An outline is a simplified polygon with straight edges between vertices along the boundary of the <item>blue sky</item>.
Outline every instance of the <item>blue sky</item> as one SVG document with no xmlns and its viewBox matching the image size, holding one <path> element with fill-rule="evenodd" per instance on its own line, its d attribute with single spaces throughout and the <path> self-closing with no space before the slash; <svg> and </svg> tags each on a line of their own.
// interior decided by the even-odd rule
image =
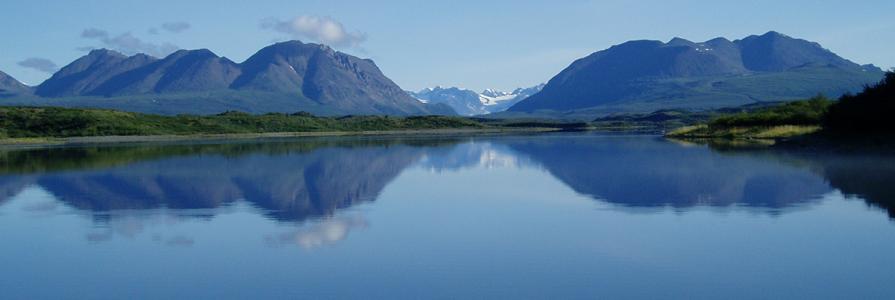
<svg viewBox="0 0 895 300">
<path fill-rule="evenodd" d="M 434 85 L 463 87 L 479 90 L 486 88 L 510 89 L 545 82 L 577 58 L 625 41 L 635 39 L 654 39 L 666 41 L 677 35 L 697 42 L 720 36 L 735 39 L 772 30 L 817 42 L 843 56 L 859 63 L 872 63 L 884 68 L 895 67 L 895 0 L 847 1 L 684 1 L 508 1 L 297 1 L 93 1 L 61 1 L 6 1 L 0 11 L 0 34 L 4 41 L 0 49 L 0 69 L 28 84 L 36 84 L 47 78 L 54 64 L 61 66 L 85 54 L 89 47 L 121 47 L 129 51 L 140 49 L 162 53 L 177 48 L 191 49 L 208 48 L 239 63 L 262 47 L 275 41 L 298 38 L 307 42 L 328 41 L 344 52 L 375 60 L 384 73 L 406 89 L 416 90 Z"/>
</svg>

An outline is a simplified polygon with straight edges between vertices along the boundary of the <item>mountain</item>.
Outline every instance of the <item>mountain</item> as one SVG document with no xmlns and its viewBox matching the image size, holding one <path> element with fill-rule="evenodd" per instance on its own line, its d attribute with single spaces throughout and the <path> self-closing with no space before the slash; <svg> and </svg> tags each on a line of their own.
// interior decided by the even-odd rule
<svg viewBox="0 0 895 300">
<path fill-rule="evenodd" d="M 242 64 L 243 72 L 233 83 L 231 87 L 240 90 L 258 90 L 274 92 L 299 94 L 325 105 L 342 110 L 349 110 L 377 114 L 422 114 L 431 113 L 427 106 L 412 98 L 382 73 L 372 60 L 359 58 L 335 51 L 327 46 L 315 44 L 306 44 L 296 41 L 290 41 L 272 45 L 261 50 Z"/>
<path fill-rule="evenodd" d="M 796 39 L 773 31 L 761 36 L 750 36 L 736 42 L 741 52 L 743 65 L 749 70 L 760 71 L 783 71 L 808 64 L 819 64 L 846 68 L 861 67 L 843 58 L 824 48 L 820 44 L 800 39 Z"/>
<path fill-rule="evenodd" d="M 200 50 L 180 50 L 164 58 L 120 74 L 104 82 L 94 90 L 89 91 L 87 95 L 108 96 L 113 96 L 154 93 L 226 90 L 230 84 L 241 72 L 239 65 L 226 58 L 220 57 L 205 48 Z"/>
<path fill-rule="evenodd" d="M 541 84 L 536 86 L 527 88 L 518 88 L 512 92 L 507 92 L 491 89 L 487 89 L 479 93 L 470 90 L 453 87 L 447 88 L 437 87 L 424 89 L 418 92 L 407 92 L 412 96 L 426 103 L 439 104 L 445 104 L 449 106 L 459 114 L 468 116 L 477 115 L 481 115 L 503 111 L 522 100 L 540 91 L 544 84 Z"/>
<path fill-rule="evenodd" d="M 32 92 L 30 87 L 20 82 L 11 76 L 1 71 L 0 72 L 0 97 L 7 97 L 19 95 L 24 95 L 29 94 Z"/>
<path fill-rule="evenodd" d="M 139 54 L 129 57 L 115 51 L 104 49 L 98 49 L 90 52 L 86 55 L 67 65 L 55 73 L 47 80 L 36 87 L 35 94 L 44 97 L 60 97 L 90 95 L 98 87 L 114 77 L 121 74 L 154 62 L 156 58 L 143 54 Z"/>
<path fill-rule="evenodd" d="M 737 106 L 755 102 L 789 100 L 809 97 L 821 93 L 832 96 L 859 90 L 863 85 L 878 81 L 883 75 L 882 70 L 871 65 L 862 66 L 840 57 L 816 43 L 794 38 L 772 31 L 760 36 L 750 36 L 734 42 L 720 37 L 699 44 L 677 37 L 668 42 L 642 40 L 626 42 L 577 60 L 550 80 L 542 91 L 514 105 L 508 111 L 525 113 L 583 111 L 596 115 L 621 112 L 646 112 L 669 108 L 702 109 Z"/>
<path fill-rule="evenodd" d="M 359 58 L 336 51 L 325 45 L 288 41 L 265 47 L 242 63 L 236 63 L 207 49 L 191 50 L 180 50 L 160 59 L 143 54 L 128 56 L 106 49 L 95 50 L 64 67 L 36 88 L 36 95 L 44 98 L 23 100 L 12 104 L 98 107 L 159 114 L 210 114 L 233 110 L 255 113 L 305 111 L 322 115 L 369 114 L 404 115 L 457 114 L 446 105 L 422 103 L 408 95 L 382 73 L 372 60 Z"/>
<path fill-rule="evenodd" d="M 474 91 L 452 87 L 448 88 L 437 87 L 420 90 L 419 92 L 406 92 L 423 103 L 433 104 L 438 103 L 447 105 L 459 114 L 468 116 L 475 115 L 487 114 L 488 112 L 485 108 L 480 98 L 480 95 Z"/>
</svg>

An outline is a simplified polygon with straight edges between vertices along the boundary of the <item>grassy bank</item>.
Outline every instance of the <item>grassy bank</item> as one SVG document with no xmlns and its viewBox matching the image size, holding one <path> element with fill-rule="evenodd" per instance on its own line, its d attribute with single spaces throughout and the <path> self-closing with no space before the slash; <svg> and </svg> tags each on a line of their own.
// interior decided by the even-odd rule
<svg viewBox="0 0 895 300">
<path fill-rule="evenodd" d="M 846 140 L 853 142 L 857 139 L 874 140 L 893 136 L 895 129 L 890 119 L 895 110 L 895 73 L 889 71 L 883 80 L 876 85 L 868 86 L 859 94 L 842 96 L 838 101 L 831 101 L 820 96 L 806 100 L 792 102 L 755 111 L 718 116 L 703 124 L 681 127 L 666 134 L 670 137 L 681 138 L 781 139 L 812 134 L 825 139 Z"/>
<path fill-rule="evenodd" d="M 97 109 L 80 109 L 45 107 L 0 107 L 0 145 L 27 145 L 171 141 L 205 139 L 235 139 L 281 137 L 348 135 L 440 134 L 456 134 L 558 130 L 569 130 L 587 127 L 586 123 L 511 121 L 484 121 L 472 118 L 441 116 L 416 116 L 410 117 L 370 116 L 320 117 L 305 113 L 286 114 L 276 113 L 257 115 L 238 112 L 230 112 L 206 116 L 186 115 L 166 116 Z"/>
<path fill-rule="evenodd" d="M 483 128 L 483 124 L 465 118 L 438 116 L 404 117 L 370 116 L 353 116 L 334 118 L 314 116 L 306 113 L 253 115 L 239 112 L 230 112 L 208 116 L 181 115 L 177 116 L 165 116 L 96 109 L 45 108 L 27 107 L 0 107 L 0 138 L 71 137 L 96 136 L 139 136 L 162 135 L 229 134 L 285 132 L 335 132 L 374 131 L 420 129 L 440 129 Z"/>
<path fill-rule="evenodd" d="M 833 102 L 823 97 L 819 96 L 811 99 L 787 103 L 750 112 L 744 112 L 719 116 L 704 124 L 682 127 L 669 132 L 666 136 L 684 138 L 736 138 L 759 139 L 779 139 L 818 132 L 821 128 L 820 124 L 824 116 Z"/>
<path fill-rule="evenodd" d="M 722 127 L 713 127 L 705 124 L 701 125 L 688 126 L 679 128 L 667 133 L 666 136 L 684 138 L 735 138 L 758 139 L 773 139 L 786 138 L 818 132 L 821 128 L 820 126 L 804 125 L 784 125 L 762 126 L 744 126 Z"/>
</svg>

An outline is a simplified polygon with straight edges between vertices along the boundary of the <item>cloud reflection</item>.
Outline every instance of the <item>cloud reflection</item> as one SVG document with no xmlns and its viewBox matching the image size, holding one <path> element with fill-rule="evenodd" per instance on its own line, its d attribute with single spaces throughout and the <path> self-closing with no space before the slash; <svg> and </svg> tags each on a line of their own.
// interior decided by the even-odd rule
<svg viewBox="0 0 895 300">
<path fill-rule="evenodd" d="M 265 238 L 268 243 L 274 246 L 296 245 L 304 249 L 312 249 L 334 244 L 347 238 L 350 232 L 357 229 L 363 229 L 368 227 L 368 222 L 362 216 L 356 215 L 354 216 L 344 216 L 325 219 L 317 223 L 306 226 L 293 231 L 272 235 Z"/>
</svg>

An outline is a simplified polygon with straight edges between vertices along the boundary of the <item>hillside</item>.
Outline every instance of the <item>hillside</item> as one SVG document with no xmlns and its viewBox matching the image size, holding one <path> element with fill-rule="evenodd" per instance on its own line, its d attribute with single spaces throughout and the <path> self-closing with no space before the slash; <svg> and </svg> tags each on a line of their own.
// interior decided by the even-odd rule
<svg viewBox="0 0 895 300">
<path fill-rule="evenodd" d="M 0 71 L 0 97 L 9 97 L 19 95 L 26 95 L 32 93 L 31 88 L 20 82 L 11 76 L 7 74 Z"/>
<path fill-rule="evenodd" d="M 288 41 L 265 47 L 242 63 L 236 63 L 207 49 L 178 51 L 160 59 L 143 54 L 128 56 L 109 50 L 94 50 L 62 68 L 34 89 L 36 97 L 21 92 L 3 101 L 4 105 L 22 105 L 106 108 L 156 114 L 212 114 L 233 110 L 255 113 L 308 111 L 320 115 L 374 114 L 385 115 L 426 115 L 433 114 L 450 115 L 455 114 L 447 105 L 425 104 L 411 97 L 382 73 L 372 60 L 362 59 L 336 51 L 325 45 Z"/>
<path fill-rule="evenodd" d="M 891 135 L 895 132 L 895 128 L 892 124 L 892 116 L 895 111 L 895 71 L 887 73 L 884 79 L 877 84 L 867 87 L 858 94 L 846 94 L 837 102 L 831 105 L 823 120 L 824 129 L 835 133 L 855 133 L 886 134 Z"/>
<path fill-rule="evenodd" d="M 752 36 L 736 41 L 718 38 L 698 43 L 676 38 L 666 43 L 658 41 L 631 41 L 592 54 L 576 61 L 549 81 L 542 91 L 508 109 L 513 113 L 553 115 L 574 113 L 597 116 L 620 112 L 648 112 L 664 109 L 688 109 L 695 110 L 737 106 L 756 102 L 804 99 L 819 93 L 834 97 L 850 92 L 856 92 L 866 84 L 878 81 L 884 73 L 879 68 L 868 65 L 862 66 L 840 57 L 816 43 L 794 38 L 775 32 L 769 32 L 760 36 Z"/>
<path fill-rule="evenodd" d="M 717 115 L 707 122 L 699 125 L 683 127 L 669 133 L 668 136 L 688 138 L 783 138 L 817 132 L 824 138 L 839 140 L 849 139 L 853 141 L 867 138 L 876 139 L 882 144 L 891 144 L 891 135 L 895 131 L 890 121 L 892 112 L 895 111 L 895 72 L 888 72 L 883 80 L 876 84 L 867 86 L 860 93 L 843 95 L 838 101 L 833 101 L 820 96 L 806 100 L 796 101 L 758 109 Z"/>
</svg>

